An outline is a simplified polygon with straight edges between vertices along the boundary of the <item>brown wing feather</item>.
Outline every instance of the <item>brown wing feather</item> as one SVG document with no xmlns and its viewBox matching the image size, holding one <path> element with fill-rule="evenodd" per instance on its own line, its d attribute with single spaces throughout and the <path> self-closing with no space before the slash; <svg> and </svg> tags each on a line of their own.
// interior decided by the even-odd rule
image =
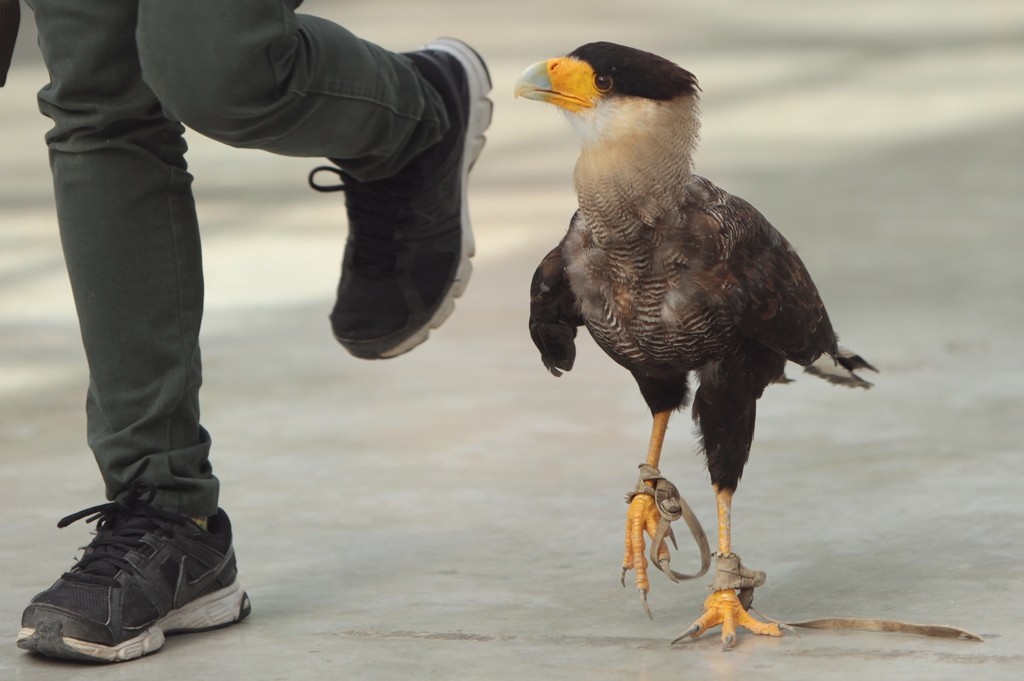
<svg viewBox="0 0 1024 681">
<path fill-rule="evenodd" d="M 735 323 L 742 333 L 803 366 L 811 365 L 823 352 L 834 356 L 837 351 L 836 339 L 830 320 L 816 288 L 806 268 L 792 246 L 755 208 L 741 199 L 729 195 L 718 207 L 722 225 L 720 233 L 729 250 L 723 262 L 729 304 L 734 311 Z"/>
<path fill-rule="evenodd" d="M 541 261 L 533 277 L 531 289 L 529 328 L 532 340 L 540 352 L 545 367 L 556 377 L 572 369 L 576 354 L 575 339 L 578 327 L 584 323 L 565 275 L 561 243 Z"/>
</svg>

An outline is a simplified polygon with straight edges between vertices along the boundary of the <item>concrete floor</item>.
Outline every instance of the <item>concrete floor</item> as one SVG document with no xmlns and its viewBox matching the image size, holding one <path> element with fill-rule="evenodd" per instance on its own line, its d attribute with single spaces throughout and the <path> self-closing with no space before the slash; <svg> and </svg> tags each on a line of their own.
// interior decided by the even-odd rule
<svg viewBox="0 0 1024 681">
<path fill-rule="evenodd" d="M 229 149 L 192 134 L 190 156 L 207 260 L 204 414 L 253 612 L 244 624 L 217 632 L 173 637 L 160 654 L 115 668 L 62 664 L 25 654 L 12 644 L 24 604 L 72 564 L 74 548 L 89 541 L 84 524 L 56 531 L 58 518 L 102 500 L 102 487 L 84 440 L 85 364 L 57 235 L 43 137 L 49 123 L 36 113 L 33 94 L 47 79 L 27 32 L 0 104 L 0 513 L 0 679 L 734 679 L 1020 679 L 1024 637 L 1017 610 L 1024 599 L 1024 295 L 1024 6 L 1019 2 L 677 2 L 307 2 L 302 9 L 336 19 L 360 35 L 399 51 L 446 33 L 467 39 L 487 57 L 494 77 L 496 112 L 487 150 L 474 173 L 472 202 L 479 243 L 474 280 L 452 319 L 413 354 L 383 364 L 353 360 L 333 342 L 326 323 L 344 237 L 342 200 L 308 192 L 304 177 L 313 162 Z M 630 377 L 583 338 L 576 370 L 558 381 L 546 374 L 525 330 L 528 281 L 538 260 L 558 241 L 575 206 L 569 178 L 576 153 L 569 131 L 551 107 L 511 99 L 512 82 L 525 66 L 599 38 L 663 53 L 697 73 L 703 86 L 704 129 L 697 171 L 757 206 L 800 249 L 844 341 L 882 369 L 868 393 L 843 390 L 810 378 L 770 389 L 760 404 L 757 439 L 734 508 L 734 546 L 749 565 L 769 573 L 756 606 L 779 619 L 859 615 L 958 625 L 986 636 L 978 644 L 893 634 L 809 632 L 777 639 L 741 635 L 737 649 L 723 655 L 717 633 L 671 648 L 668 642 L 697 616 L 708 579 L 676 586 L 654 574 L 651 623 L 632 589 L 618 586 L 625 494 L 645 451 L 650 418 Z M 714 499 L 685 416 L 671 428 L 663 466 L 708 528 L 714 529 Z M 673 566 L 693 567 L 695 550 L 684 545 Z"/>
</svg>

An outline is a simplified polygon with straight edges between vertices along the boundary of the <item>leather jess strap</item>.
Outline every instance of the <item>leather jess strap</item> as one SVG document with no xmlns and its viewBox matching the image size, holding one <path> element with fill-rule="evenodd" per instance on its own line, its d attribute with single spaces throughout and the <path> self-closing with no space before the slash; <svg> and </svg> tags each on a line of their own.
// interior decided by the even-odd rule
<svg viewBox="0 0 1024 681">
<path fill-rule="evenodd" d="M 5 84 L 8 71 L 10 66 L 20 22 L 20 5 L 19 0 L 0 0 L 0 88 Z"/>
<path fill-rule="evenodd" d="M 640 465 L 640 474 L 637 486 L 625 497 L 628 504 L 637 494 L 645 494 L 654 498 L 656 506 L 661 516 L 650 547 L 650 560 L 653 565 L 663 572 L 674 582 L 698 578 L 706 574 L 709 569 L 712 555 L 705 532 L 691 509 L 673 484 L 662 476 L 656 467 L 646 463 Z M 667 536 L 675 545 L 675 538 L 671 528 L 671 523 L 682 518 L 686 523 L 701 554 L 701 569 L 695 574 L 682 574 L 669 568 L 670 556 L 658 557 L 658 551 L 663 541 Z"/>
</svg>

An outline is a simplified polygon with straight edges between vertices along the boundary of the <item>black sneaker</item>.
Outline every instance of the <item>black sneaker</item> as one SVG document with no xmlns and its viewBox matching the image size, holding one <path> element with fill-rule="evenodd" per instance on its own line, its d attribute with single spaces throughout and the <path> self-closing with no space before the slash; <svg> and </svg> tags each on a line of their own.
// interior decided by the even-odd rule
<svg viewBox="0 0 1024 681">
<path fill-rule="evenodd" d="M 366 359 L 390 358 L 403 354 L 428 339 L 429 330 L 440 326 L 454 309 L 454 300 L 463 294 L 472 270 L 469 259 L 475 252 L 466 194 L 467 177 L 485 142 L 483 133 L 490 124 L 492 105 L 486 95 L 492 86 L 484 61 L 466 43 L 444 37 L 407 56 L 444 100 L 451 127 L 439 142 L 415 158 L 398 174 L 380 181 L 361 182 L 335 167 L 323 166 L 311 171 L 310 185 L 319 191 L 346 191 L 349 231 L 337 301 L 330 317 L 335 338 L 354 356 Z M 335 173 L 342 178 L 342 185 L 324 186 L 315 184 L 312 177 L 321 170 Z"/>
<path fill-rule="evenodd" d="M 229 519 L 222 509 L 208 519 L 208 532 L 187 517 L 150 506 L 157 487 L 151 480 L 135 480 L 124 499 L 87 509 L 60 520 L 60 528 L 92 514 L 87 523 L 99 518 L 96 534 L 79 562 L 50 588 L 34 597 L 24 613 L 17 646 L 53 657 L 86 661 L 109 662 L 129 660 L 160 650 L 166 633 L 213 629 L 239 621 L 250 613 L 250 601 L 238 581 Z"/>
</svg>

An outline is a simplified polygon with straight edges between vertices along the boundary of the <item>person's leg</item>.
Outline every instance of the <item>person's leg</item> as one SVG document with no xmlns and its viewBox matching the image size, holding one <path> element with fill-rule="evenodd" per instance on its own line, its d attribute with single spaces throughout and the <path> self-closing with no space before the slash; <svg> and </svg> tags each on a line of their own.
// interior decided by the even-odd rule
<svg viewBox="0 0 1024 681">
<path fill-rule="evenodd" d="M 158 483 L 156 506 L 193 516 L 212 516 L 217 510 L 218 483 L 207 460 L 211 438 L 199 424 L 200 358 L 198 340 L 204 295 L 199 235 L 184 153 L 183 125 L 166 119 L 152 90 L 143 82 L 135 45 L 136 4 L 122 0 L 69 3 L 58 0 L 33 0 L 41 47 L 52 81 L 38 94 L 41 111 L 55 122 L 47 136 L 60 232 L 90 371 L 90 385 L 87 399 L 88 437 L 111 499 L 124 495 L 132 481 L 143 476 Z"/>
<path fill-rule="evenodd" d="M 439 141 L 449 125 L 444 101 L 408 59 L 360 39 L 342 27 L 322 18 L 294 14 L 295 0 L 140 0 L 137 39 L 144 80 L 156 93 L 169 116 L 214 139 L 236 147 L 257 148 L 283 155 L 331 158 L 360 181 L 376 180 L 394 175 L 420 153 Z"/>
<path fill-rule="evenodd" d="M 343 185 L 316 190 L 345 190 L 350 228 L 337 300 L 330 317 L 335 338 L 353 355 L 368 359 L 394 357 L 414 348 L 447 319 L 468 282 L 474 248 L 466 195 L 467 176 L 481 149 L 491 113 L 489 76 L 481 57 L 461 41 L 443 38 L 407 55 L 397 55 L 360 39 L 330 21 L 294 13 L 295 0 L 141 0 L 137 38 L 144 79 L 156 93 L 167 115 L 214 139 L 239 147 L 252 147 L 286 155 L 327 157 L 340 168 Z"/>
<path fill-rule="evenodd" d="M 39 94 L 40 109 L 56 124 L 47 135 L 61 238 L 89 366 L 88 438 L 113 501 L 70 515 L 57 524 L 60 528 L 84 518 L 97 522 L 94 536 L 77 563 L 48 588 L 35 596 L 23 613 L 17 646 L 53 657 L 94 661 L 128 660 L 160 649 L 165 631 L 200 630 L 239 621 L 250 613 L 248 598 L 238 581 L 229 519 L 217 506 L 218 485 L 207 460 L 210 438 L 199 424 L 198 392 L 201 381 L 198 336 L 202 311 L 203 286 L 198 227 L 184 157 L 183 126 L 164 117 L 159 102 L 143 81 L 134 42 L 138 5 L 129 0 L 33 0 L 40 44 L 52 81 Z"/>
</svg>

